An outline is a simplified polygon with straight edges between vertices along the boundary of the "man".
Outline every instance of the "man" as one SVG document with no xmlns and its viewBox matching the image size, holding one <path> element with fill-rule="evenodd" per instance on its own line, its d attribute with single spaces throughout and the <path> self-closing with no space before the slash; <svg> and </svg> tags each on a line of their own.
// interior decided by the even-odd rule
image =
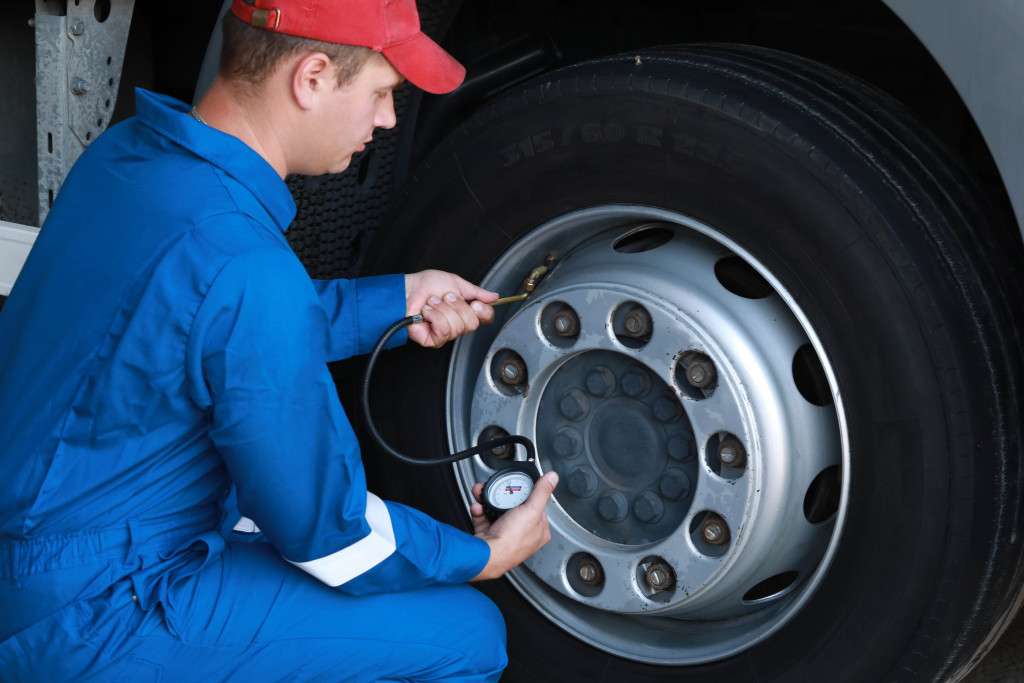
<svg viewBox="0 0 1024 683">
<path fill-rule="evenodd" d="M 479 504 L 472 506 L 475 537 L 367 493 L 357 443 L 337 399 L 325 362 L 367 351 L 389 322 L 421 310 L 425 320 L 407 333 L 417 343 L 436 347 L 491 320 L 494 294 L 441 271 L 346 281 L 311 281 L 282 237 L 296 210 L 283 181 L 286 174 L 340 172 L 371 138 L 373 129 L 395 125 L 391 94 L 404 78 L 432 92 L 447 92 L 461 83 L 463 68 L 420 32 L 413 0 L 256 1 L 256 6 L 235 0 L 224 20 L 225 46 L 220 75 L 196 108 L 140 90 L 136 116 L 103 134 L 72 169 L 0 319 L 0 680 L 123 680 L 496 680 L 505 664 L 503 622 L 493 605 L 463 581 L 498 577 L 549 539 L 544 507 L 557 479 L 546 474 L 528 503 L 489 525 Z M 266 542 L 231 542 L 219 534 L 225 493 L 234 484 L 243 527 L 262 530 Z"/>
</svg>

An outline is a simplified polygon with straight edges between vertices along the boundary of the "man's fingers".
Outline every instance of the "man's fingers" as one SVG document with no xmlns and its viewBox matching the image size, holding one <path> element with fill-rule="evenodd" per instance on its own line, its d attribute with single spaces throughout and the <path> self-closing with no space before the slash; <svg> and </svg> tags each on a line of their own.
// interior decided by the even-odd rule
<svg viewBox="0 0 1024 683">
<path fill-rule="evenodd" d="M 462 284 L 459 292 L 463 298 L 469 301 L 478 300 L 486 304 L 494 301 L 500 298 L 498 293 L 490 291 L 466 281 L 462 279 Z"/>
<path fill-rule="evenodd" d="M 459 335 L 473 331 L 479 326 L 480 322 L 476 313 L 468 302 L 464 299 L 453 293 L 449 293 L 445 295 L 445 301 L 450 307 L 452 312 L 457 318 L 458 322 L 453 325 L 452 329 L 457 330 Z"/>
<path fill-rule="evenodd" d="M 494 308 L 479 300 L 474 300 L 470 305 L 480 324 L 489 325 L 493 322 L 495 314 Z"/>
<path fill-rule="evenodd" d="M 429 336 L 429 345 L 439 347 L 463 334 L 476 330 L 482 322 L 475 307 L 454 293 L 450 292 L 441 297 L 432 296 L 424 307 L 423 314 Z M 485 310 L 484 314 L 488 322 L 493 319 L 493 313 Z M 480 303 L 485 308 L 491 308 Z"/>
<path fill-rule="evenodd" d="M 491 525 L 489 519 L 486 517 L 483 506 L 478 502 L 472 504 L 470 510 L 474 534 L 482 534 L 488 532 Z"/>
<path fill-rule="evenodd" d="M 529 505 L 535 509 L 543 509 L 546 505 L 554 491 L 558 481 L 558 473 L 551 471 L 546 473 L 536 481 L 533 491 L 525 504 Z"/>
<path fill-rule="evenodd" d="M 431 345 L 439 346 L 449 339 L 452 331 L 451 321 L 445 309 L 451 309 L 438 297 L 431 297 L 423 309 L 423 315 L 424 321 L 427 325 L 427 332 Z"/>
</svg>

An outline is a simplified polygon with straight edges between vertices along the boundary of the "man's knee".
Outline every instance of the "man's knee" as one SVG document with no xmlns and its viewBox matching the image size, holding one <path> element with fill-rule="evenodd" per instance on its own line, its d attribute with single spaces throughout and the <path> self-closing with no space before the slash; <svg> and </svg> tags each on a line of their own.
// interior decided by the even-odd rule
<svg viewBox="0 0 1024 683">
<path fill-rule="evenodd" d="M 470 655 L 481 672 L 500 672 L 507 665 L 506 642 L 506 628 L 504 618 L 497 606 L 486 596 L 470 586 L 454 586 L 452 599 L 446 603 L 457 611 L 453 616 L 457 622 L 465 625 L 465 633 L 462 641 L 459 645 Z"/>
</svg>

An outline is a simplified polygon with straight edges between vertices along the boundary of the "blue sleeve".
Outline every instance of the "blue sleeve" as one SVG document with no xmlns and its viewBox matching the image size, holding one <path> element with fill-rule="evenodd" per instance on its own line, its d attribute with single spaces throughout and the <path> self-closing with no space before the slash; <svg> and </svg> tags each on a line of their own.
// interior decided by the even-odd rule
<svg viewBox="0 0 1024 683">
<path fill-rule="evenodd" d="M 406 316 L 405 275 L 398 274 L 353 279 L 313 280 L 313 285 L 328 320 L 329 335 L 328 360 L 334 361 L 368 353 L 381 335 L 390 325 Z M 407 333 L 403 330 L 396 334 L 388 344 L 389 349 L 407 342 Z"/>
<path fill-rule="evenodd" d="M 218 275 L 196 315 L 191 341 L 199 350 L 202 379 L 212 418 L 210 436 L 224 459 L 236 487 L 239 512 L 254 523 L 286 559 L 327 584 L 358 593 L 394 591 L 442 582 L 463 582 L 480 573 L 490 556 L 487 543 L 402 505 L 386 503 L 367 491 L 358 444 L 341 406 L 325 362 L 331 338 L 344 329 L 329 329 L 328 315 L 295 255 L 271 249 L 236 256 Z"/>
</svg>

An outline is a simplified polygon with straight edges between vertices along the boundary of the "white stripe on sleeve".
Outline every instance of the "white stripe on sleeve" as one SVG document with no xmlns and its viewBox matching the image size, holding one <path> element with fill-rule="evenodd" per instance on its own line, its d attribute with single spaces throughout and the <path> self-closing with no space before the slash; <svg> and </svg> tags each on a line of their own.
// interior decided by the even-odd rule
<svg viewBox="0 0 1024 683">
<path fill-rule="evenodd" d="M 233 532 L 252 534 L 260 533 L 260 529 L 252 519 L 242 516 L 233 528 Z"/>
<path fill-rule="evenodd" d="M 290 562 L 331 587 L 339 586 L 371 569 L 391 555 L 396 549 L 394 533 L 389 513 L 384 502 L 374 494 L 367 492 L 366 512 L 365 517 L 370 527 L 370 534 L 347 547 L 330 555 L 306 562 Z"/>
</svg>

